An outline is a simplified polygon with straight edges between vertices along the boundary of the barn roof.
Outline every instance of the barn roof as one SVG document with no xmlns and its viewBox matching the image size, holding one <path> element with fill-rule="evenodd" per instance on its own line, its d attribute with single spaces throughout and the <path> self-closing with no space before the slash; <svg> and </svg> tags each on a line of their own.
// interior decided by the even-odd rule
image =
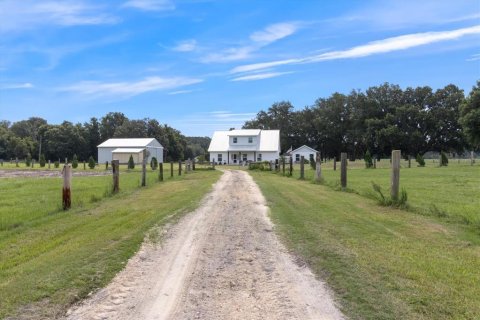
<svg viewBox="0 0 480 320">
<path fill-rule="evenodd" d="M 299 151 L 301 150 L 299 149 L 306 149 L 310 151 L 311 152 L 318 152 L 318 151 L 306 145 L 302 145 L 302 146 L 290 152 L 290 154 L 295 153 Z"/>
<path fill-rule="evenodd" d="M 245 151 L 266 151 L 279 152 L 280 148 L 280 131 L 278 130 L 243 129 L 245 130 L 217 131 L 215 131 L 208 149 L 209 152 Z M 237 146 L 229 145 L 229 136 L 258 136 L 259 143 L 255 146 Z"/>
<path fill-rule="evenodd" d="M 100 147 L 108 147 L 110 148 L 115 147 L 119 148 L 126 147 L 126 148 L 131 147 L 147 147 L 152 141 L 156 141 L 156 139 L 154 138 L 113 138 L 108 140 L 97 146 Z"/>
</svg>

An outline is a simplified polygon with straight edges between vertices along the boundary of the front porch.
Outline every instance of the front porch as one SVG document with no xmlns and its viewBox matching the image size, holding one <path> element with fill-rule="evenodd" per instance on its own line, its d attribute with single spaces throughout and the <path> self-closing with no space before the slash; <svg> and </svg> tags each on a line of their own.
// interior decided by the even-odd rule
<svg viewBox="0 0 480 320">
<path fill-rule="evenodd" d="M 262 161 L 261 153 L 257 153 L 256 151 L 229 151 L 231 152 L 227 152 L 227 164 L 244 164 L 250 162 Z"/>
</svg>

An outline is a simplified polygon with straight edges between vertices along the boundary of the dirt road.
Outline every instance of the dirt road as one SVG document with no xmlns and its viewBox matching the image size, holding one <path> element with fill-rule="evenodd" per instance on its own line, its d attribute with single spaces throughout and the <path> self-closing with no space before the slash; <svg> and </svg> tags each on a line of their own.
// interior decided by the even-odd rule
<svg viewBox="0 0 480 320">
<path fill-rule="evenodd" d="M 342 315 L 335 306 L 331 295 L 323 283 L 317 281 L 308 268 L 295 264 L 293 258 L 279 242 L 273 231 L 273 226 L 268 217 L 264 199 L 258 187 L 246 172 L 227 170 L 215 185 L 213 190 L 203 201 L 199 208 L 186 216 L 164 233 L 161 245 L 144 244 L 141 249 L 128 263 L 126 267 L 109 285 L 69 312 L 66 319 L 209 319 L 343 319 Z"/>
</svg>

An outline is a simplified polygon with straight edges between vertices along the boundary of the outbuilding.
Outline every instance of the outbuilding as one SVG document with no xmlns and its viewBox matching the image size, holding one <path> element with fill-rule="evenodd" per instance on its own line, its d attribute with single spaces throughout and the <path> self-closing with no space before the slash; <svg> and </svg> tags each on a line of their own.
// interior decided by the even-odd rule
<svg viewBox="0 0 480 320">
<path fill-rule="evenodd" d="M 113 160 L 119 160 L 120 164 L 127 164 L 131 155 L 133 158 L 135 163 L 139 164 L 143 162 L 144 151 L 146 152 L 147 162 L 151 161 L 152 157 L 155 157 L 159 163 L 163 163 L 163 146 L 154 138 L 113 138 L 107 140 L 98 146 L 98 163 L 110 162 Z"/>
<path fill-rule="evenodd" d="M 287 152 L 287 156 L 291 156 L 293 157 L 293 161 L 297 163 L 300 162 L 301 156 L 305 156 L 304 157 L 305 160 L 309 160 L 309 162 L 312 157 L 315 159 L 316 152 L 318 152 L 318 151 L 308 146 L 304 145 L 294 150 Z"/>
</svg>

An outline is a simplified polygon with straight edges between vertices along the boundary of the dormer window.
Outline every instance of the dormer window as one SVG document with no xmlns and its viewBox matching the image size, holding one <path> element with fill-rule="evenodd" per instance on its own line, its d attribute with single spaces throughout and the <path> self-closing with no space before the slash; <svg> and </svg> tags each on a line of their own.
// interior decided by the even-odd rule
<svg viewBox="0 0 480 320">
<path fill-rule="evenodd" d="M 233 143 L 237 143 L 237 137 L 233 137 Z"/>
<path fill-rule="evenodd" d="M 248 137 L 248 143 L 253 143 L 253 137 Z"/>
</svg>

